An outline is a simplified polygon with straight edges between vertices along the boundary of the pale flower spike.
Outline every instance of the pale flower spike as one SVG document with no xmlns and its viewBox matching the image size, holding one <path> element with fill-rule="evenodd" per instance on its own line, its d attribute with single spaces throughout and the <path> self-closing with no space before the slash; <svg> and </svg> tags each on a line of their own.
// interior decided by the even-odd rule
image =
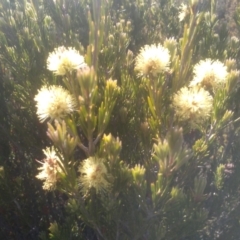
<svg viewBox="0 0 240 240">
<path fill-rule="evenodd" d="M 34 100 L 38 103 L 36 104 L 37 108 L 37 114 L 39 118 L 40 121 L 43 122 L 47 119 L 49 118 L 52 120 L 58 120 L 63 118 L 74 111 L 76 106 L 76 103 L 74 99 L 67 90 L 60 86 L 53 86 L 55 85 L 47 87 L 48 86 L 43 86 L 35 97 Z"/>
<path fill-rule="evenodd" d="M 53 52 L 49 54 L 49 56 L 47 60 L 47 68 L 51 71 L 52 71 L 57 75 L 62 75 L 60 76 L 66 75 L 67 72 L 71 72 L 74 70 L 76 70 L 81 67 L 86 65 L 85 61 L 84 63 L 84 58 L 76 49 L 72 48 L 66 48 L 63 46 L 61 47 L 55 48 Z"/>
<path fill-rule="evenodd" d="M 187 5 L 183 3 L 180 5 L 179 12 L 179 13 L 178 17 L 180 22 L 184 20 L 187 15 L 189 14 L 189 10 Z"/>
<path fill-rule="evenodd" d="M 210 93 L 202 88 L 191 88 L 183 87 L 174 95 L 173 100 L 173 106 L 179 119 L 183 121 L 187 121 L 190 123 L 191 127 L 195 127 L 197 123 L 198 124 L 201 124 L 205 122 L 210 116 L 211 111 L 213 107 L 213 101 L 212 96 L 209 94 Z"/>
<path fill-rule="evenodd" d="M 95 157 L 88 157 L 90 158 L 84 160 L 81 164 L 79 168 L 80 175 L 79 179 L 81 191 L 85 195 L 91 187 L 95 188 L 96 192 L 97 193 L 101 193 L 105 192 L 110 189 L 110 184 L 106 179 L 107 176 L 109 176 L 107 169 L 103 162 L 103 159 L 99 159 Z"/>
<path fill-rule="evenodd" d="M 156 76 L 158 74 L 166 71 L 169 69 L 170 61 L 170 55 L 168 49 L 164 47 L 160 44 L 156 45 L 155 44 L 151 45 L 146 45 L 140 49 L 140 52 L 136 58 L 135 70 L 139 73 L 139 76 L 143 76 L 150 75 Z"/>
<path fill-rule="evenodd" d="M 227 71 L 227 67 L 221 62 L 217 60 L 207 59 L 200 61 L 199 63 L 195 65 L 193 70 L 194 74 L 194 78 L 190 83 L 190 87 L 197 86 L 195 85 L 199 85 L 208 89 L 209 89 L 209 87 L 214 89 L 223 86 L 227 79 L 228 72 Z"/>
<path fill-rule="evenodd" d="M 42 171 L 35 177 L 37 178 L 44 181 L 43 188 L 45 190 L 46 190 L 50 191 L 55 189 L 58 178 L 58 173 L 62 173 L 63 172 L 61 166 L 60 168 L 61 161 L 57 155 L 55 150 L 53 149 L 55 148 L 47 148 L 44 150 L 43 151 L 46 157 L 47 158 L 43 159 L 43 162 L 39 162 L 43 165 L 37 169 Z"/>
</svg>

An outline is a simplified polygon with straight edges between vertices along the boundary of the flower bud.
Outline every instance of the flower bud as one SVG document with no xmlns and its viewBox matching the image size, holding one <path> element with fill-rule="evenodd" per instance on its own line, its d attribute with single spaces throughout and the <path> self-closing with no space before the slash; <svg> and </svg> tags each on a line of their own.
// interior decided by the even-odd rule
<svg viewBox="0 0 240 240">
<path fill-rule="evenodd" d="M 78 69 L 77 73 L 77 77 L 78 81 L 81 91 L 82 96 L 84 100 L 89 99 L 90 95 L 95 88 L 97 80 L 96 77 L 95 72 L 93 67 L 90 68 L 90 67 L 85 64 L 85 65 Z"/>
<path fill-rule="evenodd" d="M 239 43 L 239 40 L 236 36 L 232 36 L 231 38 L 231 42 L 234 43 Z"/>
<path fill-rule="evenodd" d="M 83 97 L 81 96 L 78 97 L 79 101 L 80 106 L 81 105 L 85 103 L 85 101 Z"/>
<path fill-rule="evenodd" d="M 232 36 L 230 40 L 230 47 L 232 50 L 233 51 L 237 51 L 237 49 L 238 49 L 240 44 L 239 40 L 236 36 Z"/>
<path fill-rule="evenodd" d="M 127 38 L 127 34 L 122 32 L 121 34 L 120 32 L 119 46 L 120 48 L 124 48 L 126 46 Z"/>
<path fill-rule="evenodd" d="M 207 196 L 204 193 L 205 187 L 206 189 L 207 181 L 206 177 L 201 176 L 199 177 L 195 177 L 194 182 L 194 190 L 192 191 L 192 195 L 195 202 L 200 202 L 206 199 Z"/>
<path fill-rule="evenodd" d="M 174 53 L 177 48 L 177 43 L 176 39 L 172 37 L 173 38 L 168 38 L 164 41 L 164 45 L 163 46 L 168 49 L 171 56 L 173 56 Z"/>
<path fill-rule="evenodd" d="M 89 77 L 91 73 L 91 69 L 93 72 L 93 68 L 92 70 L 89 66 L 85 65 L 83 66 L 81 66 L 77 71 L 77 77 L 82 77 L 86 78 L 84 77 Z"/>
<path fill-rule="evenodd" d="M 121 19 L 120 22 L 123 26 L 125 24 L 125 20 L 123 19 Z"/>
<path fill-rule="evenodd" d="M 121 22 L 120 22 L 116 23 L 116 25 L 117 31 L 118 29 L 121 33 L 123 29 L 122 30 L 122 26 Z"/>
<path fill-rule="evenodd" d="M 235 89 L 235 87 L 239 78 L 240 72 L 237 70 L 233 70 L 229 72 L 227 77 L 227 81 L 228 91 L 230 92 Z"/>
<path fill-rule="evenodd" d="M 225 65 L 227 66 L 227 70 L 229 71 L 238 69 L 237 68 L 237 64 L 235 59 L 230 58 L 225 61 Z"/>
<path fill-rule="evenodd" d="M 114 37 L 111 33 L 108 38 L 109 38 L 110 45 L 111 43 L 112 45 L 114 41 Z"/>
<path fill-rule="evenodd" d="M 134 59 L 133 52 L 130 50 L 127 51 L 127 56 L 126 63 L 127 61 L 126 65 L 129 66 L 133 63 Z"/>
<path fill-rule="evenodd" d="M 225 168 L 224 164 L 220 164 L 216 169 L 216 171 L 214 175 L 214 183 L 217 189 L 219 190 L 223 187 L 224 179 L 224 172 Z"/>
<path fill-rule="evenodd" d="M 127 21 L 126 25 L 126 29 L 128 32 L 133 28 L 131 26 L 131 22 L 129 21 Z"/>
<path fill-rule="evenodd" d="M 102 138 L 101 145 L 100 150 L 101 148 L 102 154 L 102 155 L 113 163 L 118 157 L 120 153 L 122 146 L 121 142 L 118 137 L 116 138 L 113 137 L 112 134 L 107 134 L 109 135 L 104 134 Z"/>
<path fill-rule="evenodd" d="M 114 80 L 110 79 L 106 81 L 106 88 L 108 88 L 113 91 L 116 90 L 117 90 L 118 92 L 119 88 L 117 85 L 117 80 Z"/>
<path fill-rule="evenodd" d="M 143 182 L 144 180 L 145 182 L 145 174 L 146 168 L 145 170 L 144 166 L 142 166 L 138 164 L 136 165 L 135 166 L 135 167 L 131 169 L 131 174 L 132 172 L 133 179 L 136 185 L 137 184 L 139 186 L 141 186 Z"/>
</svg>

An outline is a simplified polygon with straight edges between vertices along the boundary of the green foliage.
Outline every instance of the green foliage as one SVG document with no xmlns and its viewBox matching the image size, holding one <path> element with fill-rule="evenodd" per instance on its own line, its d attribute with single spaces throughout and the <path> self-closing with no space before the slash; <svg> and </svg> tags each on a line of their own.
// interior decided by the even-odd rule
<svg viewBox="0 0 240 240">
<path fill-rule="evenodd" d="M 191 0 L 181 7 L 174 1 L 159 0 L 155 1 L 111 0 L 107 1 L 75 0 L 31 0 L 11 1 L 5 0 L 0 3 L 0 61 L 1 65 L 0 96 L 1 109 L 0 118 L 0 143 L 3 147 L 0 151 L 0 201 L 5 221 L 3 239 L 39 238 L 44 239 L 165 239 L 217 239 L 216 232 L 225 237 L 225 232 L 219 231 L 227 220 L 232 219 L 224 228 L 226 232 L 235 231 L 231 239 L 239 233 L 239 217 L 232 212 L 240 213 L 239 190 L 240 177 L 239 150 L 239 122 L 240 116 L 238 96 L 239 92 L 239 39 L 230 36 L 226 25 L 219 21 L 216 10 L 216 2 L 212 1 L 206 6 L 201 6 L 201 1 Z M 198 84 L 197 88 L 207 90 L 212 100 L 211 111 L 202 122 L 190 125 L 197 113 L 192 110 L 199 102 L 194 96 L 192 102 L 193 108 L 189 107 L 187 97 L 183 103 L 186 115 L 191 112 L 189 119 L 180 118 L 173 100 L 181 88 L 192 89 L 191 83 L 196 76 L 195 65 L 208 58 L 213 62 L 218 60 L 226 65 L 227 77 L 218 86 Z M 60 85 L 69 92 L 74 99 L 74 111 L 61 118 L 39 125 L 33 99 L 43 84 L 47 86 Z M 84 63 L 70 70 L 66 68 L 66 75 L 50 74 L 47 64 L 49 53 L 61 46 L 61 55 L 68 47 L 74 47 L 84 58 Z M 168 50 L 170 62 L 161 72 L 154 72 L 153 58 L 142 75 L 136 73 L 137 56 L 146 44 L 164 47 Z M 36 179 L 38 163 L 34 162 L 34 158 L 43 159 L 43 180 L 49 179 L 54 188 L 45 193 L 40 187 L 40 181 Z M 43 156 L 41 152 L 47 145 L 55 145 L 58 161 L 52 156 Z M 12 230 L 11 219 L 22 219 L 21 236 Z M 235 18 L 238 28 L 240 11 L 237 7 Z M 57 164 L 62 170 L 54 173 Z M 202 98 L 202 108 L 206 104 Z"/>
<path fill-rule="evenodd" d="M 215 184 L 217 188 L 217 189 L 221 189 L 223 185 L 224 177 L 224 172 L 225 166 L 222 164 L 221 164 L 217 167 L 215 175 Z"/>
</svg>

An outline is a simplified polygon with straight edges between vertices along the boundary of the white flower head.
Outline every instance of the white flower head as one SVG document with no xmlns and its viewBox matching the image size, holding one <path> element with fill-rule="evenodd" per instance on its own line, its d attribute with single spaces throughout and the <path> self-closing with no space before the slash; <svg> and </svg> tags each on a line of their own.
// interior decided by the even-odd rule
<svg viewBox="0 0 240 240">
<path fill-rule="evenodd" d="M 173 100 L 173 106 L 179 119 L 183 121 L 188 121 L 192 127 L 196 125 L 197 124 L 201 124 L 206 120 L 209 118 L 211 111 L 213 107 L 213 101 L 212 96 L 209 94 L 210 93 L 202 88 L 196 88 L 198 87 L 191 88 L 183 87 L 174 95 Z"/>
<path fill-rule="evenodd" d="M 109 176 L 107 169 L 103 162 L 103 159 L 99 159 L 95 157 L 91 157 L 89 158 L 84 160 L 81 164 L 79 168 L 80 175 L 79 179 L 81 190 L 84 194 L 91 188 L 95 188 L 96 192 L 99 193 L 104 192 L 110 188 L 110 184 L 106 179 L 107 176 Z"/>
<path fill-rule="evenodd" d="M 65 48 L 64 46 L 60 46 L 62 47 L 55 48 L 53 52 L 49 54 L 49 56 L 47 60 L 47 68 L 51 71 L 52 71 L 57 75 L 66 75 L 67 72 L 71 72 L 86 64 L 84 61 L 84 58 L 76 49 L 72 48 Z"/>
<path fill-rule="evenodd" d="M 48 86 L 43 86 L 35 97 L 34 99 L 37 103 L 37 114 L 39 118 L 40 121 L 42 122 L 49 118 L 52 120 L 54 119 L 58 120 L 63 118 L 67 115 L 71 113 L 75 110 L 76 103 L 74 99 L 67 90 L 60 86 L 57 86 L 53 85 L 53 86 L 46 87 Z"/>
<path fill-rule="evenodd" d="M 47 148 L 44 150 L 43 151 L 46 157 L 43 161 L 42 166 L 37 169 L 42 171 L 35 177 L 37 178 L 44 181 L 43 188 L 43 189 L 48 190 L 53 190 L 55 189 L 58 178 L 58 173 L 62 173 L 63 172 L 61 167 L 60 166 L 61 162 L 54 149 L 55 148 Z"/>
<path fill-rule="evenodd" d="M 179 8 L 179 13 L 178 17 L 180 22 L 184 20 L 185 18 L 189 13 L 189 9 L 187 5 L 183 3 L 182 3 Z"/>
<path fill-rule="evenodd" d="M 221 86 L 226 82 L 227 74 L 228 76 L 227 68 L 223 63 L 217 60 L 207 59 L 203 60 L 202 60 L 197 64 L 195 65 L 193 70 L 194 74 L 194 78 L 190 84 L 190 86 L 194 86 L 199 85 L 203 87 L 210 88 L 208 87 L 217 88 Z"/>
<path fill-rule="evenodd" d="M 235 36 L 232 36 L 231 39 L 231 41 L 235 43 L 239 43 L 239 39 Z"/>
<path fill-rule="evenodd" d="M 156 45 L 154 44 L 152 45 L 146 45 L 140 49 L 140 52 L 136 58 L 135 70 L 140 73 L 138 74 L 141 76 L 148 75 L 150 74 L 154 76 L 169 69 L 170 59 L 170 55 L 168 49 L 164 47 L 160 44 Z"/>
</svg>

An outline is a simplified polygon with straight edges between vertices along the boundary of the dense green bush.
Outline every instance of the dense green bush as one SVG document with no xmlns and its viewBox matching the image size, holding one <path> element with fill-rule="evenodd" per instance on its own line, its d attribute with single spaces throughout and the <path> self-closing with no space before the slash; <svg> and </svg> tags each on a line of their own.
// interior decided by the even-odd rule
<svg viewBox="0 0 240 240">
<path fill-rule="evenodd" d="M 110 0 L 28 0 L 14 1 L 5 0 L 0 3 L 0 61 L 1 65 L 0 94 L 0 239 L 196 239 L 237 239 L 239 234 L 239 218 L 240 208 L 239 195 L 240 147 L 239 128 L 239 39 L 230 34 L 226 23 L 220 19 L 215 1 L 203 4 L 202 1 L 190 0 L 181 5 L 176 1 L 160 0 L 156 1 Z M 235 19 L 238 28 L 240 14 L 237 8 Z"/>
</svg>

